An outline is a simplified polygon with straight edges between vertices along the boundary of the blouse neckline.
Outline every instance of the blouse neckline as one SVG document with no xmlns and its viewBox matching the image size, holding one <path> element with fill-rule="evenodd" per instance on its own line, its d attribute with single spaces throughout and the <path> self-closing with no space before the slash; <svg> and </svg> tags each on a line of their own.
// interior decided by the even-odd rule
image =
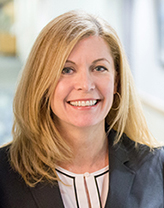
<svg viewBox="0 0 164 208">
<path fill-rule="evenodd" d="M 83 177 L 91 175 L 94 176 L 98 176 L 102 174 L 105 174 L 106 170 L 108 173 L 109 169 L 109 165 L 107 165 L 107 166 L 101 169 L 94 172 L 88 173 L 90 172 L 87 172 L 79 174 L 69 171 L 59 166 L 56 166 L 56 169 L 59 173 L 61 170 L 61 172 L 66 174 L 66 175 L 74 177 L 76 177 L 80 176 L 78 177 L 85 176 Z"/>
<path fill-rule="evenodd" d="M 87 172 L 86 172 L 82 174 L 77 174 L 69 171 L 59 166 L 56 167 L 56 171 L 58 176 L 60 180 L 58 183 L 59 183 L 59 187 L 64 205 L 65 208 L 78 208 L 82 207 L 89 208 L 88 197 L 91 204 L 91 207 L 97 208 L 101 208 L 105 207 L 109 186 L 109 165 L 97 171 L 91 173 Z M 88 195 L 86 191 L 86 190 L 86 186 L 88 190 Z"/>
</svg>

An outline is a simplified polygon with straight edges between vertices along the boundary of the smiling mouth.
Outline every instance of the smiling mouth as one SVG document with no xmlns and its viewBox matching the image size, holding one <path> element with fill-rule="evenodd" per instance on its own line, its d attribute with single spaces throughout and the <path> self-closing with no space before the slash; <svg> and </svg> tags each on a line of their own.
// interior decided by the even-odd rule
<svg viewBox="0 0 164 208">
<path fill-rule="evenodd" d="M 83 107 L 93 106 L 97 104 L 99 100 L 89 100 L 85 101 L 69 101 L 68 103 L 73 106 L 80 107 L 82 106 Z"/>
</svg>

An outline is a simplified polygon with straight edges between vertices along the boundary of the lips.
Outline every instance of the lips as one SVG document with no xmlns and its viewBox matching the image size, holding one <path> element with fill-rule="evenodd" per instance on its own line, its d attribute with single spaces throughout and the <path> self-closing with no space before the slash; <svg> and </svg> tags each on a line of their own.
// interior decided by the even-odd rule
<svg viewBox="0 0 164 208">
<path fill-rule="evenodd" d="M 69 101 L 68 103 L 73 106 L 80 107 L 84 107 L 93 106 L 97 104 L 98 102 L 98 100 L 89 100 L 83 101 L 85 100 L 81 100 L 79 101 Z"/>
</svg>

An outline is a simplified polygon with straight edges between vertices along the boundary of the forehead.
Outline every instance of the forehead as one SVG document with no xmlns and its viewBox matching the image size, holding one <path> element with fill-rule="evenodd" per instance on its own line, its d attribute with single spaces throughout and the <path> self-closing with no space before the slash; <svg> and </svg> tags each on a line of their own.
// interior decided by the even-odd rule
<svg viewBox="0 0 164 208">
<path fill-rule="evenodd" d="M 110 48 L 106 41 L 102 38 L 98 36 L 90 36 L 86 38 L 84 38 L 77 43 L 72 50 L 68 57 L 68 60 L 76 58 L 84 57 L 92 59 L 99 58 L 107 58 L 111 59 L 112 58 Z"/>
</svg>

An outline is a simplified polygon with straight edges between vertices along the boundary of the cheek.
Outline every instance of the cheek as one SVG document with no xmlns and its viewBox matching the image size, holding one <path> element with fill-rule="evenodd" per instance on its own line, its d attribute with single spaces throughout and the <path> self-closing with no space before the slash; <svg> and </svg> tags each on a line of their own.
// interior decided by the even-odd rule
<svg viewBox="0 0 164 208">
<path fill-rule="evenodd" d="M 54 91 L 51 102 L 51 107 L 54 112 L 56 108 L 61 107 L 62 107 L 61 105 L 63 104 L 66 99 L 69 93 L 69 83 L 67 82 L 62 81 L 64 80 L 59 80 L 59 81 Z"/>
<path fill-rule="evenodd" d="M 53 98 L 54 98 L 54 102 L 56 100 L 57 102 L 59 98 L 60 100 L 65 94 L 67 90 L 67 83 L 63 82 L 63 80 L 59 80 L 57 85 L 54 91 Z"/>
<path fill-rule="evenodd" d="M 114 91 L 114 87 L 115 89 L 114 84 L 114 78 L 109 78 L 105 80 L 103 80 L 101 87 L 102 85 L 102 90 L 105 97 L 107 98 L 111 98 L 112 95 L 113 97 Z"/>
</svg>

